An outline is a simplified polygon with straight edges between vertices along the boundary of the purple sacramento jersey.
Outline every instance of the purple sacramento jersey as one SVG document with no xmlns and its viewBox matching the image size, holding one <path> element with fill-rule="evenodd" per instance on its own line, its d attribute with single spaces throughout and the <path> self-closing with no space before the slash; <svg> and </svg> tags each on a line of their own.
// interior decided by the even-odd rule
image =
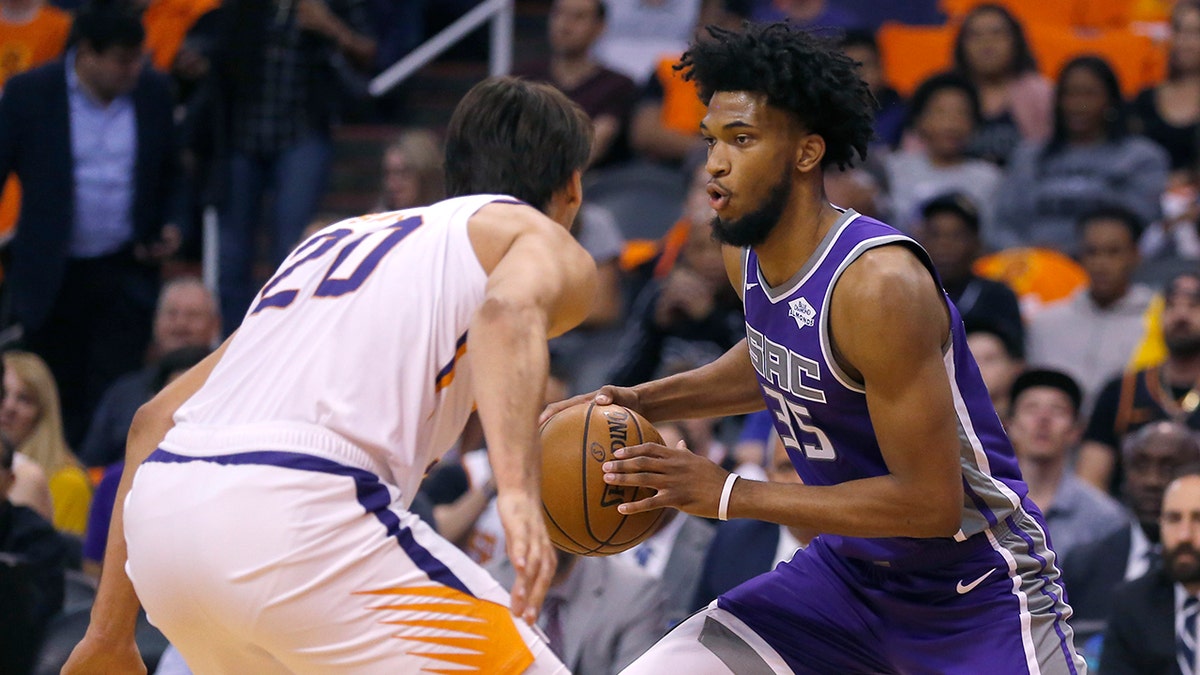
<svg viewBox="0 0 1200 675">
<path fill-rule="evenodd" d="M 790 279 L 777 288 L 769 287 L 759 272 L 757 255 L 748 250 L 744 258 L 744 302 L 749 351 L 767 404 L 796 471 L 807 485 L 829 485 L 888 474 L 870 418 L 863 386 L 840 369 L 830 344 L 828 308 L 834 285 L 846 267 L 870 248 L 892 244 L 908 245 L 937 278 L 926 254 L 916 243 L 887 224 L 847 211 L 824 239 L 806 264 Z M 974 360 L 967 348 L 962 322 L 956 308 L 947 300 L 951 317 L 951 335 L 944 358 L 956 405 L 964 490 L 962 528 L 955 538 L 960 541 L 992 527 L 1019 509 L 1028 489 L 1020 477 L 1014 453 L 998 418 Z M 825 535 L 824 542 L 841 555 L 877 561 L 889 561 L 917 554 L 929 540 L 905 538 L 869 539 Z"/>
<path fill-rule="evenodd" d="M 1075 651 L 1065 595 L 1041 513 L 1029 500 L 1011 448 L 965 341 L 961 317 L 948 299 L 952 331 L 943 356 L 956 407 L 963 490 L 961 529 L 954 538 L 860 538 L 822 534 L 790 560 L 720 596 L 704 620 L 727 612 L 770 646 L 794 673 L 928 673 L 972 675 L 980 672 L 1080 675 L 1087 667 Z M 847 210 L 797 275 L 776 289 L 768 286 L 759 272 L 756 254 L 744 255 L 744 298 L 749 350 L 766 402 L 797 472 L 808 485 L 829 485 L 888 473 L 874 433 L 863 388 L 837 366 L 829 338 L 829 301 L 840 274 L 867 250 L 884 245 L 906 245 L 935 274 L 926 254 L 914 241 L 885 224 Z M 699 641 L 737 672 L 763 672 L 748 642 L 703 635 Z"/>
</svg>

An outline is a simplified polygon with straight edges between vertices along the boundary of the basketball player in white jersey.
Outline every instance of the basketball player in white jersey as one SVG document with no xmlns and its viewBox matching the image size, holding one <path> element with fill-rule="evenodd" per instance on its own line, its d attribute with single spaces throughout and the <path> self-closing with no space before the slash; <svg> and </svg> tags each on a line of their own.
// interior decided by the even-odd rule
<svg viewBox="0 0 1200 675">
<path fill-rule="evenodd" d="M 447 132 L 446 185 L 452 198 L 429 207 L 365 216 L 328 226 L 297 248 L 260 292 L 238 331 L 207 359 L 139 410 L 128 439 L 127 472 L 116 501 L 105 569 L 87 633 L 64 673 L 145 672 L 133 641 L 138 600 L 196 673 L 548 673 L 567 672 L 531 627 L 554 572 L 554 557 L 541 514 L 537 427 L 548 369 L 547 338 L 573 328 L 587 315 L 595 285 L 595 263 L 566 231 L 581 202 L 580 176 L 593 140 L 586 115 L 551 87 L 498 77 L 474 87 L 458 105 Z M 476 405 L 489 443 L 508 554 L 519 572 L 511 598 L 491 577 L 407 510 L 424 472 L 455 440 Z"/>
</svg>

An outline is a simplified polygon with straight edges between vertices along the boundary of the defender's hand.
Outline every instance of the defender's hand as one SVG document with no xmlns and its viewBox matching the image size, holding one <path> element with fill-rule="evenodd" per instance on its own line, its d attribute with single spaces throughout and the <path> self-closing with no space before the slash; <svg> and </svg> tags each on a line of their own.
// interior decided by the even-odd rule
<svg viewBox="0 0 1200 675">
<path fill-rule="evenodd" d="M 556 570 L 557 557 L 548 535 L 543 517 L 540 497 L 523 494 L 501 493 L 497 498 L 498 510 L 505 533 L 507 553 L 516 573 L 511 593 L 511 607 L 513 614 L 521 617 L 530 625 L 535 624 L 545 596 Z"/>
<path fill-rule="evenodd" d="M 717 518 L 721 493 L 729 472 L 706 458 L 693 454 L 681 440 L 677 448 L 670 448 L 653 442 L 619 449 L 614 452 L 616 459 L 603 463 L 604 481 L 610 485 L 645 487 L 655 490 L 656 494 L 648 498 L 617 506 L 621 513 L 632 514 L 665 507 L 673 507 L 691 514 L 707 518 Z"/>
<path fill-rule="evenodd" d="M 598 390 L 590 393 L 580 395 L 548 405 L 540 415 L 538 421 L 539 427 L 556 414 L 561 411 L 576 405 L 590 402 L 594 400 L 597 405 L 618 404 L 643 415 L 640 400 L 633 388 L 605 385 Z"/>
</svg>

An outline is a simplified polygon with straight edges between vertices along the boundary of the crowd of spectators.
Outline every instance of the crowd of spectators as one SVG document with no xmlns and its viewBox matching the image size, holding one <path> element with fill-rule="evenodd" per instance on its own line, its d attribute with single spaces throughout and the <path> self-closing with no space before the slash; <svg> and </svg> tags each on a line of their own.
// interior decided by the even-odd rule
<svg viewBox="0 0 1200 675">
<path fill-rule="evenodd" d="M 963 316 L 972 350 L 1037 504 L 1046 515 L 1076 614 L 1078 644 L 1101 672 L 1121 672 L 1103 660 L 1106 630 L 1117 637 L 1124 662 L 1152 663 L 1113 612 L 1147 604 L 1179 566 L 1162 527 L 1164 493 L 1176 473 L 1200 457 L 1200 0 L 1128 2 L 1120 30 L 1153 37 L 1165 72 L 1135 83 L 1121 80 L 1128 67 L 1104 53 L 1068 53 L 1051 73 L 1024 2 L 789 0 L 519 0 L 518 9 L 545 20 L 544 42 L 514 54 L 514 73 L 558 86 L 592 118 L 597 136 L 585 184 L 603 196 L 587 200 L 571 232 L 598 261 L 601 282 L 592 314 L 579 329 L 552 342 L 554 399 L 610 383 L 628 385 L 706 363 L 743 337 L 741 306 L 710 236 L 700 100 L 674 67 L 686 44 L 711 24 L 735 29 L 745 21 L 789 20 L 835 39 L 856 61 L 877 102 L 876 134 L 867 162 L 827 176 L 827 192 L 834 203 L 892 224 L 924 244 L 948 295 Z M 30 668 L 43 633 L 51 636 L 63 614 L 63 575 L 98 576 L 128 428 L 137 407 L 236 328 L 263 279 L 313 227 L 347 216 L 322 209 L 335 157 L 336 129 L 350 117 L 388 125 L 395 110 L 383 105 L 364 114 L 365 82 L 429 37 L 421 19 L 464 12 L 476 3 L 365 0 L 0 0 L 0 221 L 3 273 L 0 336 L 5 342 L 0 434 L 0 634 L 0 667 L 4 673 Z M 643 545 L 609 559 L 563 557 L 542 621 L 556 651 L 579 673 L 615 673 L 675 623 L 731 586 L 802 550 L 816 534 L 754 522 L 713 523 L 679 513 Z M 474 424 L 427 480 L 413 508 L 502 581 L 510 579 L 482 433 Z M 660 433 L 755 480 L 797 480 L 765 415 L 660 424 Z M 379 149 L 377 211 L 397 210 L 434 202 L 442 196 L 440 128 L 397 128 Z M 875 30 L 894 19 L 943 21 L 952 38 L 929 62 L 943 64 L 910 86 L 888 80 L 894 58 Z M 617 178 L 648 188 L 634 212 L 602 198 Z M 204 247 L 219 253 L 215 288 L 192 275 Z M 215 214 L 217 242 L 205 241 L 204 212 Z M 169 657 L 163 671 L 186 666 Z"/>
</svg>

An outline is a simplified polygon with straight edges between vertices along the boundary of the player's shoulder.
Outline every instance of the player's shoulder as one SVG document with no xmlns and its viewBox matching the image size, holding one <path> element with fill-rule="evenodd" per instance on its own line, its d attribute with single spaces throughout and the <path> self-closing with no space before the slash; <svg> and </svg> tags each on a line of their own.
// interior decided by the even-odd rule
<svg viewBox="0 0 1200 675">
<path fill-rule="evenodd" d="M 858 300 L 874 305 L 883 302 L 895 301 L 906 304 L 922 294 L 931 294 L 937 291 L 931 272 L 918 256 L 915 243 L 907 239 L 900 239 L 893 243 L 876 246 L 865 251 L 848 265 L 839 280 L 835 292 L 839 299 Z"/>
</svg>

